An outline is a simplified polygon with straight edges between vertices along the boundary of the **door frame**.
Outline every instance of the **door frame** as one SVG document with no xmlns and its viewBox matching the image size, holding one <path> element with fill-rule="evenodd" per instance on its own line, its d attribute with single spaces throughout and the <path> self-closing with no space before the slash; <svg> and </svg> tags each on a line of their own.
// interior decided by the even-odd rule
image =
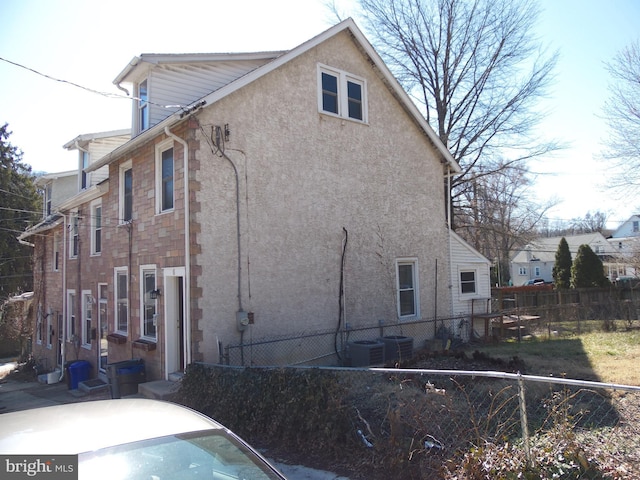
<svg viewBox="0 0 640 480">
<path fill-rule="evenodd" d="M 189 364 L 191 338 L 187 311 L 188 307 L 186 283 L 186 267 L 172 267 L 163 269 L 164 299 L 164 342 L 165 346 L 164 367 L 164 378 L 168 379 L 170 374 L 181 370 Z M 180 345 L 179 328 L 176 328 L 176 317 L 181 318 L 182 324 L 181 328 L 183 333 L 182 345 Z M 177 288 L 182 280 L 182 289 Z M 179 291 L 182 291 L 182 298 L 179 298 Z"/>
</svg>

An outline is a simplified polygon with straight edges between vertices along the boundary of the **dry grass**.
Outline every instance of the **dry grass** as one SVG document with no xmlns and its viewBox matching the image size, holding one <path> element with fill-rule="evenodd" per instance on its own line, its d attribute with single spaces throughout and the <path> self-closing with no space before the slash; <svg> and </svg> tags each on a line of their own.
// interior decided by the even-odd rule
<svg viewBox="0 0 640 480">
<path fill-rule="evenodd" d="M 637 367 L 640 356 L 640 330 L 630 330 L 628 331 L 593 331 L 563 338 L 539 339 L 528 339 L 520 342 L 510 341 L 498 344 L 482 346 L 478 350 L 493 357 L 508 359 L 517 356 L 524 361 L 528 374 L 547 376 L 565 376 L 570 378 L 640 386 L 640 371 Z"/>
</svg>

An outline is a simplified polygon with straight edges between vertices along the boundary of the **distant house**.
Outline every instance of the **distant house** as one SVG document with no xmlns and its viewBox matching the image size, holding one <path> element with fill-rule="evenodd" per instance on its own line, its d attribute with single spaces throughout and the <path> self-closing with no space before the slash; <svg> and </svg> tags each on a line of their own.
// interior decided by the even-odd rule
<svg viewBox="0 0 640 480">
<path fill-rule="evenodd" d="M 48 173 L 38 176 L 35 182 L 37 187 L 41 190 L 43 199 L 43 218 L 48 217 L 58 210 L 59 205 L 69 198 L 77 194 L 77 188 L 78 170 L 69 171 L 54 173 Z"/>
<path fill-rule="evenodd" d="M 623 277 L 638 277 L 640 274 L 640 215 L 632 215 L 629 219 L 621 224 L 612 234 L 608 240 L 612 247 L 614 253 L 615 267 L 615 271 L 611 278 L 613 280 Z"/>
<path fill-rule="evenodd" d="M 39 298 L 43 311 L 59 312 L 57 332 L 66 358 L 89 360 L 96 375 L 104 375 L 105 364 L 133 358 L 143 358 L 149 379 L 167 379 L 193 361 L 223 362 L 223 346 L 245 342 L 252 338 L 334 329 L 338 318 L 345 318 L 352 327 L 378 327 L 380 319 L 398 326 L 414 321 L 469 313 L 474 301 L 489 297 L 488 262 L 448 229 L 442 179 L 461 169 L 353 21 L 348 19 L 290 51 L 231 54 L 150 54 L 134 58 L 114 81 L 134 95 L 131 139 L 85 163 L 82 154 L 104 138 L 81 136 L 64 146 L 80 151 L 78 194 L 59 205 L 60 223 L 46 235 L 44 224 L 22 236 L 35 244 L 36 256 L 48 265 L 56 230 L 63 234 L 64 272 L 37 271 L 36 284 L 47 290 Z M 273 364 L 304 361 L 308 352 L 303 344 L 298 351 L 274 348 L 266 360 Z M 337 352 L 333 337 L 326 347 L 326 362 Z"/>
<path fill-rule="evenodd" d="M 512 256 L 511 263 L 511 276 L 513 285 L 523 285 L 530 280 L 542 279 L 546 282 L 553 282 L 553 268 L 555 264 L 555 257 L 560 241 L 564 237 L 541 237 L 531 242 Z M 588 245 L 598 257 L 602 260 L 605 267 L 605 273 L 610 277 L 614 274 L 611 270 L 613 266 L 612 262 L 614 251 L 611 245 L 600 232 L 584 234 L 564 236 L 568 244 L 573 259 L 577 253 L 580 246 L 584 244 Z"/>
<path fill-rule="evenodd" d="M 611 238 L 622 238 L 635 237 L 640 236 L 640 215 L 632 215 L 629 219 L 624 222 L 612 233 Z"/>
</svg>

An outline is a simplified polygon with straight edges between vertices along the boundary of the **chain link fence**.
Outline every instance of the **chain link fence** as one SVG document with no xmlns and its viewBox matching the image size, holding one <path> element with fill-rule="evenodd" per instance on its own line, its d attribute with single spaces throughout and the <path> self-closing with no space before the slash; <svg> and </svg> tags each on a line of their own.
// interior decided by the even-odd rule
<svg viewBox="0 0 640 480">
<path fill-rule="evenodd" d="M 491 315 L 483 314 L 398 322 L 393 323 L 381 320 L 374 325 L 344 328 L 322 331 L 294 333 L 289 335 L 252 340 L 237 344 L 219 345 L 219 363 L 240 366 L 272 365 L 363 366 L 388 364 L 386 360 L 374 354 L 380 343 L 391 341 L 401 346 L 410 341 L 413 345 L 405 351 L 432 351 L 453 350 L 465 344 L 514 338 L 522 339 L 528 336 L 539 338 L 565 337 L 589 332 L 631 329 L 640 327 L 640 298 L 620 298 L 615 289 L 589 289 L 564 291 L 540 290 L 530 287 L 525 289 L 512 289 L 494 296 L 491 301 Z M 390 360 L 407 360 L 406 354 Z M 362 355 L 370 356 L 365 362 Z"/>
<path fill-rule="evenodd" d="M 433 348 L 433 343 L 447 343 L 454 348 L 468 342 L 470 337 L 470 321 L 463 316 L 442 318 L 391 323 L 381 320 L 375 326 L 353 327 L 306 333 L 296 333 L 289 335 L 248 341 L 244 343 L 219 346 L 221 364 L 240 366 L 273 365 L 325 365 L 354 366 L 384 365 L 387 361 L 407 361 L 415 351 Z M 386 343 L 396 347 L 396 353 L 390 358 L 385 353 L 388 349 Z"/>
<path fill-rule="evenodd" d="M 260 367 L 244 368 L 207 365 L 208 381 L 199 376 L 192 392 L 206 392 L 199 401 L 196 394 L 189 394 L 192 406 L 208 405 L 206 412 L 242 434 L 259 434 L 259 427 L 281 429 L 282 435 L 264 432 L 290 453 L 298 449 L 319 454 L 315 446 L 333 442 L 340 459 L 331 459 L 332 464 L 341 465 L 351 479 L 414 478 L 428 479 L 495 478 L 640 478 L 640 387 L 506 373 L 501 372 L 379 368 L 298 367 Z M 231 384 L 235 391 L 226 402 L 225 396 Z M 189 372 L 184 381 L 188 392 Z M 204 387 L 206 381 L 217 385 Z"/>
</svg>

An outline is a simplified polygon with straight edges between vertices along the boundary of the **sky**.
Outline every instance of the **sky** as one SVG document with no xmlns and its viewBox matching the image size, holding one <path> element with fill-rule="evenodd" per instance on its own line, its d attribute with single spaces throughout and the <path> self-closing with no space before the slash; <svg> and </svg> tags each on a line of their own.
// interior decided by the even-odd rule
<svg viewBox="0 0 640 480">
<path fill-rule="evenodd" d="M 11 134 L 9 141 L 23 151 L 23 160 L 36 171 L 57 172 L 76 169 L 78 152 L 66 150 L 61 146 L 81 134 L 130 128 L 131 104 L 112 82 L 134 56 L 144 53 L 186 53 L 258 51 L 291 49 L 330 27 L 336 21 L 325 5 L 326 0 L 182 0 L 178 3 L 160 0 L 0 0 L 0 86 L 0 124 L 8 123 Z M 636 0 L 540 0 L 542 11 L 536 32 L 544 45 L 560 54 L 555 80 L 547 98 L 539 105 L 547 114 L 537 131 L 546 138 L 558 139 L 567 145 L 565 149 L 529 165 L 537 175 L 532 194 L 542 202 L 553 199 L 558 203 L 547 215 L 552 219 L 567 220 L 598 211 L 607 212 L 612 228 L 640 211 L 640 198 L 617 198 L 599 186 L 609 169 L 599 155 L 608 130 L 601 116 L 610 77 L 603 66 L 621 49 L 640 38 L 640 2 Z M 352 16 L 360 26 L 356 0 L 335 0 L 342 13 Z"/>
</svg>

